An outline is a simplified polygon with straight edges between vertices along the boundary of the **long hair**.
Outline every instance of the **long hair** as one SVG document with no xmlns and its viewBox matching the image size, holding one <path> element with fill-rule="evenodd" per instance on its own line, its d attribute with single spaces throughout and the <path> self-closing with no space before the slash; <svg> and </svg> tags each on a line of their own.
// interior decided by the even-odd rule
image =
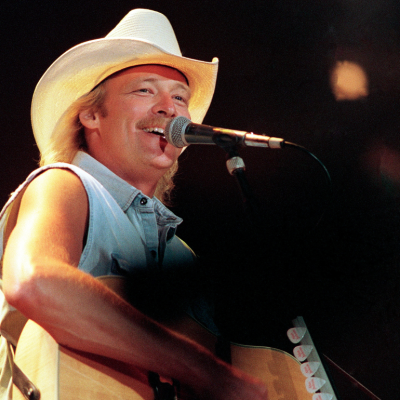
<svg viewBox="0 0 400 400">
<path fill-rule="evenodd" d="M 90 92 L 77 100 L 70 106 L 61 118 L 56 127 L 46 147 L 41 151 L 40 160 L 40 166 L 46 165 L 59 162 L 68 163 L 72 163 L 72 161 L 79 150 L 87 151 L 84 128 L 79 119 L 79 114 L 85 110 L 90 109 L 94 112 L 105 112 L 104 106 L 104 102 L 106 94 L 105 81 L 103 81 Z M 173 165 L 163 176 L 158 182 L 155 193 L 156 197 L 165 204 L 168 204 L 171 198 L 171 192 L 174 187 L 173 178 L 178 168 L 178 163 L 176 160 Z"/>
</svg>

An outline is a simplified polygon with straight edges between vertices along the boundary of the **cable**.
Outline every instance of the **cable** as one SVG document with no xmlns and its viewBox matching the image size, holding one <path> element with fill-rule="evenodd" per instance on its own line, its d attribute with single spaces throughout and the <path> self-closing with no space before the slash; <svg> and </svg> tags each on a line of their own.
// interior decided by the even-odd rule
<svg viewBox="0 0 400 400">
<path fill-rule="evenodd" d="M 326 167 L 319 158 L 314 155 L 314 154 L 304 147 L 294 143 L 286 141 L 284 141 L 280 144 L 282 148 L 289 147 L 302 151 L 313 158 L 320 166 L 323 169 L 325 177 L 327 181 L 328 189 L 328 191 L 330 195 L 333 193 L 332 182 L 330 174 L 327 168 Z M 326 202 L 324 209 L 321 214 L 315 225 L 311 230 L 315 230 L 320 223 L 327 210 L 327 206 L 328 202 Z"/>
</svg>

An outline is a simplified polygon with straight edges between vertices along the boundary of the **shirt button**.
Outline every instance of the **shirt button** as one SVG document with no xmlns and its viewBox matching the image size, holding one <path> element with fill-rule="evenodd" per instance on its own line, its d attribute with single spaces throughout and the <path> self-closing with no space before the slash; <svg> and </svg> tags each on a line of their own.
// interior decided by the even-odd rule
<svg viewBox="0 0 400 400">
<path fill-rule="evenodd" d="M 142 205 L 146 205 L 147 203 L 147 199 L 146 198 L 142 198 L 140 201 L 141 206 Z"/>
</svg>

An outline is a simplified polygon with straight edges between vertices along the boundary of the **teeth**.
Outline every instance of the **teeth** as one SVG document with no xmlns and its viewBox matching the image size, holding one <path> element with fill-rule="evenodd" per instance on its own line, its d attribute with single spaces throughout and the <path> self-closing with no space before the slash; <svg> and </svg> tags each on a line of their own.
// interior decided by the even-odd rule
<svg viewBox="0 0 400 400">
<path fill-rule="evenodd" d="M 157 127 L 153 128 L 148 128 L 142 129 L 146 132 L 159 134 L 163 135 L 164 133 L 164 129 Z"/>
</svg>

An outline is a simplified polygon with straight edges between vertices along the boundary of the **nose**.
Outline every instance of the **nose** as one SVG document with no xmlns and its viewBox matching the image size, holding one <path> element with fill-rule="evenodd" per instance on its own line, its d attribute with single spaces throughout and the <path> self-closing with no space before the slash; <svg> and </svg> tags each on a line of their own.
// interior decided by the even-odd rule
<svg viewBox="0 0 400 400">
<path fill-rule="evenodd" d="M 172 98 L 171 97 L 170 93 L 162 93 L 157 96 L 157 101 L 154 105 L 152 109 L 153 113 L 159 115 L 161 115 L 165 117 L 172 118 L 176 117 L 177 115 L 175 104 Z"/>
</svg>

